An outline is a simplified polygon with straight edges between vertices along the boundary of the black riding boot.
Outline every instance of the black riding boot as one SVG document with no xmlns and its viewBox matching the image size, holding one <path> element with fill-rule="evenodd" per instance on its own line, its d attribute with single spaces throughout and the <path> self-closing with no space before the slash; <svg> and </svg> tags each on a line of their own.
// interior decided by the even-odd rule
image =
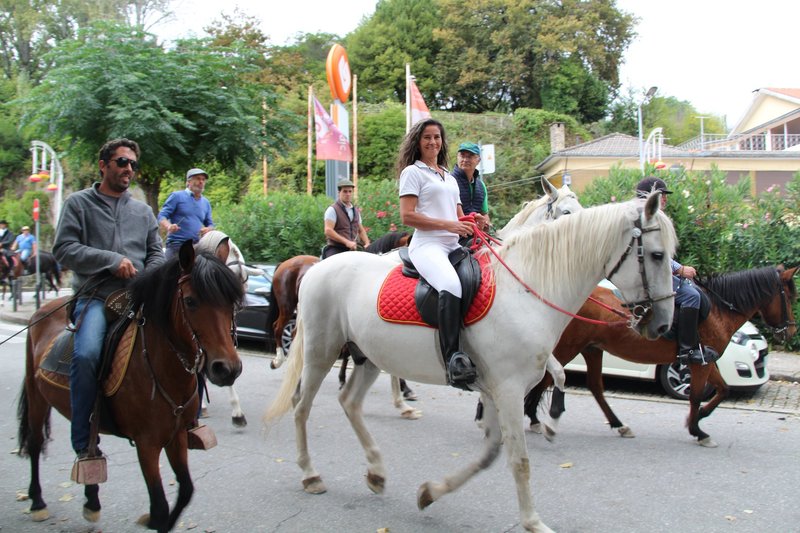
<svg viewBox="0 0 800 533">
<path fill-rule="evenodd" d="M 683 364 L 687 364 L 692 363 L 704 365 L 712 362 L 720 357 L 712 348 L 700 346 L 698 335 L 698 320 L 699 310 L 695 308 L 685 307 L 679 308 L 678 325 L 678 361 Z"/>
<path fill-rule="evenodd" d="M 439 296 L 439 308 L 438 312 L 440 341 L 441 350 L 447 373 L 448 384 L 465 390 L 470 390 L 467 386 L 475 381 L 477 374 L 475 366 L 466 354 L 460 351 L 461 303 L 461 299 L 446 291 L 440 291 Z"/>
</svg>

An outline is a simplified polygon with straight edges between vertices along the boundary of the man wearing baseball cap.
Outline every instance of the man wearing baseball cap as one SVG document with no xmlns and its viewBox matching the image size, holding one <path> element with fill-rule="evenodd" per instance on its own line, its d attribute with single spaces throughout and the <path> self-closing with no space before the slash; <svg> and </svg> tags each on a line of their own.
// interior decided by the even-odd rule
<svg viewBox="0 0 800 533">
<path fill-rule="evenodd" d="M 365 248 L 371 243 L 361 222 L 360 212 L 352 202 L 354 191 L 354 183 L 347 179 L 342 179 L 337 183 L 338 193 L 338 200 L 327 208 L 324 214 L 324 234 L 326 238 L 326 244 L 322 252 L 322 259 L 350 250 L 356 250 L 358 238 Z"/>
<path fill-rule="evenodd" d="M 457 156 L 457 164 L 453 169 L 452 173 L 459 187 L 461 203 L 464 214 L 475 213 L 478 225 L 482 229 L 489 225 L 488 204 L 488 196 L 485 184 L 482 180 L 477 169 L 481 159 L 480 147 L 476 144 L 471 142 L 464 142 L 459 145 Z"/>
<path fill-rule="evenodd" d="M 169 259 L 177 254 L 182 244 L 187 240 L 191 240 L 196 244 L 205 233 L 215 228 L 212 217 L 212 210 L 209 200 L 203 196 L 208 173 L 200 168 L 193 168 L 186 172 L 186 189 L 172 193 L 167 199 L 158 215 L 159 226 L 167 233 L 166 246 L 166 258 Z"/>
<path fill-rule="evenodd" d="M 698 364 L 705 365 L 718 359 L 719 355 L 713 348 L 702 345 L 699 338 L 698 329 L 699 314 L 701 297 L 692 280 L 696 275 L 695 268 L 680 263 L 672 258 L 671 265 L 673 276 L 673 290 L 675 294 L 675 304 L 677 308 L 677 340 L 678 348 L 677 357 L 679 362 L 683 364 Z M 636 189 L 638 198 L 646 198 L 653 192 L 661 192 L 661 209 L 664 210 L 667 202 L 667 195 L 672 194 L 663 179 L 651 176 L 642 179 L 637 185 Z"/>
</svg>

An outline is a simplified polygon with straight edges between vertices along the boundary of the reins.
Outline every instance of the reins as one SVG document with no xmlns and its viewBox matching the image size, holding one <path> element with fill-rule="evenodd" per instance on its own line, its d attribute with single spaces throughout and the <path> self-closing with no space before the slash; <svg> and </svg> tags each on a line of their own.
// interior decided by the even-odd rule
<svg viewBox="0 0 800 533">
<path fill-rule="evenodd" d="M 627 320 L 621 321 L 611 322 L 588 318 L 568 311 L 553 303 L 546 299 L 531 287 L 501 258 L 491 244 L 502 245 L 502 242 L 479 229 L 475 220 L 474 213 L 470 214 L 458 219 L 472 224 L 474 237 L 472 245 L 470 247 L 473 252 L 485 246 L 489 251 L 518 282 L 530 293 L 545 304 L 557 311 L 570 317 L 587 323 L 615 327 L 624 326 L 632 326 L 634 315 L 626 314 L 590 296 L 589 299 L 601 306 Z"/>
</svg>

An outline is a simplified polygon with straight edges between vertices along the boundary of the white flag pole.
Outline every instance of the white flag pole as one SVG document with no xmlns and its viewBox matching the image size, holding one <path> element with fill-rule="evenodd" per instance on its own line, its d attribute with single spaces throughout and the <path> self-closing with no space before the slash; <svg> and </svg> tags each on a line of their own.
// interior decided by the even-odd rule
<svg viewBox="0 0 800 533">
<path fill-rule="evenodd" d="M 411 77 L 410 70 L 410 65 L 408 62 L 406 65 L 406 134 L 410 131 L 411 123 L 411 100 L 410 81 Z"/>
</svg>

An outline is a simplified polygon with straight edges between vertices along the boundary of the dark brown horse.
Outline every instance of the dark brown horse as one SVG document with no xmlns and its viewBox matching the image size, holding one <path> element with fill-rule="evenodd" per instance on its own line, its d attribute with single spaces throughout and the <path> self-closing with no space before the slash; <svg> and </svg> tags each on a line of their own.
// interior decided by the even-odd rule
<svg viewBox="0 0 800 533">
<path fill-rule="evenodd" d="M 798 267 L 787 269 L 780 266 L 761 268 L 714 276 L 701 281 L 712 303 L 710 314 L 699 328 L 701 342 L 722 354 L 733 333 L 758 312 L 767 325 L 790 337 L 797 332 L 792 306 L 797 294 L 793 278 Z M 604 350 L 626 360 L 647 364 L 671 364 L 676 360 L 677 342 L 660 338 L 654 341 L 645 340 L 626 327 L 610 327 L 573 319 L 568 325 L 554 351 L 559 362 L 565 365 L 579 353 L 583 354 L 587 367 L 587 384 L 612 428 L 617 429 L 622 436 L 633 436 L 632 431 L 618 419 L 605 400 L 602 375 L 602 359 Z M 700 420 L 710 415 L 729 392 L 716 364 L 703 365 L 691 364 L 690 411 L 687 421 L 688 430 L 702 446 L 715 447 L 715 443 L 699 426 Z M 531 427 L 539 424 L 536 411 L 543 392 L 552 380 L 549 374 L 525 397 L 525 413 L 531 420 Z M 579 316 L 607 322 L 620 322 L 618 316 L 589 299 L 578 312 Z M 599 287 L 592 292 L 592 297 L 616 309 L 625 312 L 620 301 L 611 290 Z M 555 389 L 550 414 L 556 419 L 563 411 L 563 396 Z M 701 403 L 707 383 L 716 389 L 714 396 L 701 408 Z"/>
<path fill-rule="evenodd" d="M 133 281 L 131 288 L 133 307 L 137 312 L 135 339 L 127 371 L 116 393 L 103 399 L 114 425 L 113 429 L 101 418 L 100 432 L 115 434 L 134 442 L 150 498 L 150 512 L 139 519 L 140 524 L 160 532 L 171 530 L 194 493 L 187 458 L 188 429 L 194 422 L 198 407 L 196 374 L 201 367 L 214 384 L 231 385 L 240 373 L 242 366 L 234 344 L 234 310 L 243 297 L 242 284 L 222 262 L 210 255 L 196 255 L 190 242 L 181 248 L 178 256 L 156 269 L 143 273 Z M 39 476 L 39 458 L 49 438 L 49 417 L 52 407 L 69 419 L 70 413 L 70 395 L 67 388 L 48 382 L 38 370 L 44 355 L 52 341 L 67 326 L 66 297 L 50 301 L 32 316 L 26 351 L 26 374 L 18 408 L 20 453 L 30 456 L 31 478 L 29 490 L 32 518 L 37 521 L 46 520 L 49 513 L 42 497 Z M 179 485 L 177 499 L 171 513 L 162 484 L 158 457 L 164 448 Z M 100 506 L 98 485 L 85 485 L 84 517 L 91 521 L 99 520 Z"/>
</svg>

